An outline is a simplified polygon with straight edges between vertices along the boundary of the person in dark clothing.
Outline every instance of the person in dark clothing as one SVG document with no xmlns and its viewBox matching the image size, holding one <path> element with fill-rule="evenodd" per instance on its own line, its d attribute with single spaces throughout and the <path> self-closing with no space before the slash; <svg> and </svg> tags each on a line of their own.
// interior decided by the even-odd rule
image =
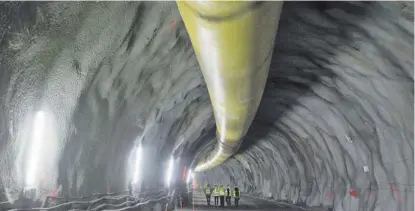
<svg viewBox="0 0 415 211">
<path fill-rule="evenodd" d="M 210 206 L 211 192 L 211 188 L 209 184 L 207 184 L 205 188 L 205 194 L 207 201 L 207 205 Z"/>
<path fill-rule="evenodd" d="M 235 206 L 238 206 L 239 205 L 240 193 L 239 189 L 240 188 L 236 187 L 235 186 L 233 194 L 234 196 L 234 202 Z"/>
<path fill-rule="evenodd" d="M 231 189 L 229 185 L 228 185 L 226 189 L 225 195 L 226 193 L 225 198 L 226 196 L 226 202 L 227 206 L 231 206 Z"/>
</svg>

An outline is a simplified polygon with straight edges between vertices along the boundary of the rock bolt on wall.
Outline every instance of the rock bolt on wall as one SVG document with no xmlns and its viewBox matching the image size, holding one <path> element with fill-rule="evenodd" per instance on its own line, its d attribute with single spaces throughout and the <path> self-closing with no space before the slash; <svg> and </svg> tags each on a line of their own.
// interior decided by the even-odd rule
<svg viewBox="0 0 415 211">
<path fill-rule="evenodd" d="M 0 2 L 0 201 L 17 202 L 25 189 L 34 190 L 34 198 L 40 200 L 49 195 L 85 196 L 94 193 L 124 191 L 130 185 L 139 190 L 173 187 L 180 183 L 182 167 L 194 168 L 214 151 L 218 138 L 213 109 L 206 84 L 188 32 L 175 2 Z M 285 2 L 282 8 L 272 54 L 268 76 L 259 106 L 237 152 L 222 164 L 196 174 L 199 183 L 218 183 L 236 185 L 247 195 L 309 206 L 324 205 L 339 210 L 413 210 L 414 172 L 413 73 L 414 57 L 413 38 L 414 30 L 413 2 Z M 166 174 L 171 176 L 166 183 Z"/>
</svg>

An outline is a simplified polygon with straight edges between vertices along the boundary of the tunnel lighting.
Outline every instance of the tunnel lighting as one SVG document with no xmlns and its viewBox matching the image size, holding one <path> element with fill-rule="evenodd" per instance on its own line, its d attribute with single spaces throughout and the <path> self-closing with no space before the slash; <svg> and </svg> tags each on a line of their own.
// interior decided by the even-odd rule
<svg viewBox="0 0 415 211">
<path fill-rule="evenodd" d="M 39 158 L 41 148 L 44 137 L 45 127 L 45 114 L 43 111 L 39 111 L 35 114 L 35 118 L 33 128 L 33 132 L 31 142 L 31 146 L 29 154 L 29 162 L 27 170 L 26 181 L 26 185 L 29 186 L 35 186 L 37 181 L 37 174 Z"/>
<path fill-rule="evenodd" d="M 186 182 L 189 183 L 191 178 L 192 180 L 194 176 L 194 175 L 191 169 L 188 170 L 187 178 Z"/>
<path fill-rule="evenodd" d="M 139 146 L 136 148 L 135 159 L 135 168 L 133 178 L 133 183 L 136 184 L 139 180 L 140 174 L 139 176 L 141 165 L 142 148 L 143 147 Z"/>
<path fill-rule="evenodd" d="M 173 172 L 174 160 L 174 159 L 172 156 L 169 161 L 167 172 L 166 184 L 169 188 L 171 180 Z"/>
</svg>

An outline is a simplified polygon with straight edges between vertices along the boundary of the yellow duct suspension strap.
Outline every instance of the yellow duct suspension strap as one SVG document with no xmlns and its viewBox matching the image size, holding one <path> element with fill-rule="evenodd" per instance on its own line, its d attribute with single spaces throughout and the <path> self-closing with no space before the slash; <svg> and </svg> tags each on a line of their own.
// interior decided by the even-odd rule
<svg viewBox="0 0 415 211">
<path fill-rule="evenodd" d="M 254 2 L 232 1 L 177 1 L 178 7 L 190 37 L 207 86 L 214 111 L 217 129 L 218 144 L 208 159 L 196 166 L 195 171 L 203 171 L 221 164 L 237 151 L 255 115 L 260 102 L 268 74 L 270 62 L 274 45 L 274 41 L 283 2 Z"/>
</svg>

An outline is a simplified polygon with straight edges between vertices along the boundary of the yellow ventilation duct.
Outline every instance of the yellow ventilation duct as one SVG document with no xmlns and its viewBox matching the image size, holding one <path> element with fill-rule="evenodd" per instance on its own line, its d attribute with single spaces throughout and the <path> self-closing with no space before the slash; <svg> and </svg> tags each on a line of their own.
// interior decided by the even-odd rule
<svg viewBox="0 0 415 211">
<path fill-rule="evenodd" d="M 176 1 L 188 32 L 205 80 L 207 85 L 211 101 L 213 106 L 217 129 L 218 144 L 216 148 L 208 158 L 196 166 L 195 171 L 203 171 L 221 164 L 237 151 L 255 115 L 261 99 L 266 81 L 273 50 L 275 37 L 283 2 L 254 2 L 232 1 Z"/>
</svg>

